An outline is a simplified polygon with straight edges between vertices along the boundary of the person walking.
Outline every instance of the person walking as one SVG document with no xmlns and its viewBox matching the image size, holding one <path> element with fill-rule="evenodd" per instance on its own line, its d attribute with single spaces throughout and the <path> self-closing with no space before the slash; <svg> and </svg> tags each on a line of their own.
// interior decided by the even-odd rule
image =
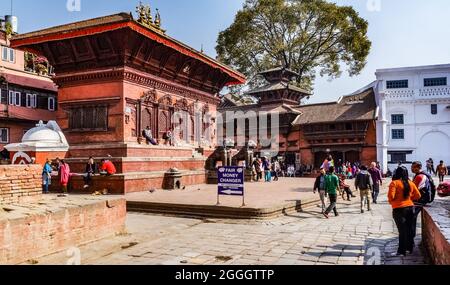
<svg viewBox="0 0 450 285">
<path fill-rule="evenodd" d="M 395 171 L 396 174 L 392 182 L 389 187 L 388 196 L 388 200 L 393 209 L 393 217 L 399 233 L 399 244 L 397 252 L 392 255 L 395 256 L 404 256 L 408 253 L 412 253 L 414 249 L 413 221 L 414 219 L 414 201 L 419 200 L 421 195 L 417 187 L 413 182 L 409 180 L 409 176 L 407 168 L 402 166 Z"/>
<path fill-rule="evenodd" d="M 271 182 L 271 176 L 270 163 L 266 157 L 263 160 L 263 165 L 262 163 L 263 167 L 265 176 L 265 182 Z"/>
<path fill-rule="evenodd" d="M 63 158 L 60 162 L 59 173 L 60 171 L 60 183 L 62 190 L 62 195 L 59 195 L 59 197 L 67 197 L 68 191 L 68 186 L 71 174 L 69 165 L 68 165 L 64 159 Z"/>
<path fill-rule="evenodd" d="M 436 175 L 437 174 L 435 170 L 434 163 L 433 159 L 431 158 L 430 157 L 431 168 L 434 175 Z"/>
<path fill-rule="evenodd" d="M 372 193 L 372 199 L 374 204 L 377 204 L 377 200 L 379 195 L 380 190 L 380 186 L 381 188 L 383 182 L 382 178 L 382 174 L 380 170 L 377 167 L 377 163 L 373 162 L 372 161 L 370 169 L 367 171 L 370 173 L 372 180 L 373 184 Z"/>
<path fill-rule="evenodd" d="M 84 185 L 84 189 L 90 188 L 89 187 L 92 180 L 92 176 L 94 176 L 98 171 L 98 167 L 96 163 L 95 162 L 93 157 L 90 157 L 85 167 L 85 174 L 83 175 Z"/>
<path fill-rule="evenodd" d="M 325 189 L 329 197 L 330 203 L 329 207 L 326 210 L 323 214 L 328 220 L 329 215 L 333 210 L 336 217 L 340 215 L 339 214 L 337 210 L 337 194 L 339 190 L 339 178 L 334 174 L 335 170 L 333 166 L 330 166 L 329 170 L 326 176 L 325 177 Z"/>
<path fill-rule="evenodd" d="M 436 173 L 439 177 L 439 182 L 442 183 L 444 182 L 446 174 L 447 176 L 448 174 L 448 169 L 446 165 L 445 166 L 444 161 L 441 160 L 439 165 L 438 165 L 436 169 Z"/>
<path fill-rule="evenodd" d="M 318 191 L 319 193 L 319 194 L 321 202 L 322 213 L 324 213 L 326 209 L 326 206 L 325 199 L 327 196 L 327 194 L 325 188 L 325 177 L 326 173 L 324 169 L 321 169 L 320 172 L 319 176 L 316 178 L 313 191 L 315 195 Z"/>
<path fill-rule="evenodd" d="M 256 176 L 256 182 L 259 182 L 260 179 L 262 179 L 261 167 L 259 159 L 255 159 L 253 163 L 253 166 L 255 170 Z"/>
<path fill-rule="evenodd" d="M 418 217 L 422 210 L 424 206 L 428 204 L 433 202 L 436 194 L 436 187 L 432 176 L 426 172 L 422 171 L 422 162 L 416 161 L 411 165 L 411 170 L 415 175 L 413 181 L 415 185 L 419 190 L 421 196 L 419 200 L 415 201 L 414 213 L 413 224 L 413 237 L 417 236 L 416 235 L 416 231 L 417 225 L 416 227 Z"/>
<path fill-rule="evenodd" d="M 359 188 L 361 199 L 361 213 L 364 213 L 364 207 L 366 203 L 367 205 L 367 210 L 371 212 L 370 201 L 370 197 L 369 199 L 371 189 L 373 188 L 373 183 L 372 178 L 368 171 L 367 167 L 363 165 L 362 167 L 361 165 L 361 170 L 356 176 L 355 183 L 355 187 L 357 191 Z"/>
<path fill-rule="evenodd" d="M 52 170 L 51 163 L 49 159 L 47 159 L 44 165 L 42 175 L 42 176 L 43 193 L 48 195 L 49 191 L 49 187 L 51 184 L 51 176 Z"/>
<path fill-rule="evenodd" d="M 279 163 L 276 159 L 272 164 L 272 173 L 273 181 L 278 181 L 279 179 L 280 164 Z"/>
<path fill-rule="evenodd" d="M 433 165 L 432 167 L 433 162 L 432 158 L 430 158 L 426 161 L 426 165 L 427 173 L 431 175 L 434 173 Z"/>
<path fill-rule="evenodd" d="M 338 174 L 339 178 L 340 188 L 342 192 L 342 197 L 345 201 L 344 195 L 346 194 L 347 196 L 347 200 L 350 201 L 351 201 L 351 197 L 356 197 L 351 190 L 350 185 L 347 184 L 345 180 L 346 180 L 346 175 L 344 174 Z"/>
</svg>

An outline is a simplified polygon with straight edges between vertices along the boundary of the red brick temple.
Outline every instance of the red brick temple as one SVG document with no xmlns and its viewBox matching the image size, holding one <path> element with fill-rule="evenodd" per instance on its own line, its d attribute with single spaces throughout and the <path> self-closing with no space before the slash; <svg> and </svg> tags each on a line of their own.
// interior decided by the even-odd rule
<svg viewBox="0 0 450 285">
<path fill-rule="evenodd" d="M 57 121 L 71 146 L 67 157 L 73 172 L 83 173 L 87 157 L 103 158 L 110 155 L 118 170 L 118 175 L 94 180 L 94 187 L 120 193 L 148 190 L 154 188 L 162 188 L 167 171 L 171 168 L 176 168 L 181 172 L 183 185 L 205 183 L 205 157 L 215 149 L 216 111 L 220 101 L 217 95 L 224 86 L 245 83 L 244 76 L 200 52 L 166 35 L 160 26 L 159 13 L 153 20 L 151 15 L 139 9 L 139 19 L 135 20 L 131 14 L 123 13 L 64 25 L 16 36 L 11 42 L 12 47 L 32 52 L 46 57 L 55 69 L 54 81 L 58 87 L 58 104 Z M 175 146 L 164 145 L 164 135 L 182 121 L 173 121 L 172 114 L 183 110 L 188 116 L 180 120 L 190 121 L 189 134 L 177 139 Z M 147 145 L 141 133 L 149 125 L 153 136 L 160 146 Z M 82 189 L 82 180 L 75 177 L 72 186 L 73 190 Z M 192 129 L 201 129 L 205 133 L 197 134 Z M 204 120 L 207 113 L 211 116 L 211 120 Z M 214 131 L 205 132 L 206 128 Z"/>
<path fill-rule="evenodd" d="M 228 96 L 222 100 L 219 110 L 225 117 L 228 111 L 234 112 L 241 111 L 245 112 L 252 111 L 259 113 L 278 113 L 280 124 L 278 141 L 279 145 L 279 152 L 274 158 L 282 158 L 287 165 L 304 166 L 310 170 L 319 169 L 326 156 L 331 154 L 336 161 L 360 162 L 367 165 L 376 160 L 376 129 L 377 107 L 373 88 L 368 88 L 351 95 L 341 97 L 338 101 L 307 105 L 301 104 L 302 100 L 312 95 L 308 92 L 298 87 L 290 80 L 296 76 L 295 72 L 285 68 L 276 68 L 259 74 L 266 79 L 267 84 L 257 89 L 248 92 L 245 96 L 254 96 L 259 102 L 255 104 L 244 104 L 240 102 L 234 102 L 233 98 Z M 255 150 L 255 156 L 265 156 L 265 150 L 262 146 Z M 249 140 L 249 131 L 247 125 L 244 140 Z M 238 141 L 238 134 L 233 140 Z M 218 126 L 224 128 L 227 126 Z"/>
</svg>

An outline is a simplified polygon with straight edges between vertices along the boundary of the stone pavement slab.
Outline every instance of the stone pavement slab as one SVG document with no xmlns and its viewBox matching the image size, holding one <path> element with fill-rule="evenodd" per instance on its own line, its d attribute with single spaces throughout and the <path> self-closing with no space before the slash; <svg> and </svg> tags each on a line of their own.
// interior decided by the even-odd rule
<svg viewBox="0 0 450 285">
<path fill-rule="evenodd" d="M 83 264 L 219 264 L 223 265 L 232 264 L 288 264 L 297 265 L 308 264 L 331 265 L 396 264 L 427 264 L 419 247 L 413 254 L 406 257 L 389 257 L 397 248 L 397 233 L 392 218 L 392 211 L 386 200 L 385 189 L 380 198 L 380 203 L 373 206 L 373 212 L 361 214 L 359 210 L 359 202 L 355 200 L 350 202 L 339 200 L 338 209 L 342 215 L 325 219 L 317 207 L 307 208 L 304 212 L 288 214 L 272 220 L 193 219 L 137 213 L 129 213 L 127 222 L 128 234 L 97 242 L 80 247 Z M 39 264 L 65 264 L 67 258 L 64 253 L 56 254 L 38 260 Z M 420 243 L 420 235 L 416 243 Z M 299 184 L 306 183 L 299 180 Z"/>
</svg>

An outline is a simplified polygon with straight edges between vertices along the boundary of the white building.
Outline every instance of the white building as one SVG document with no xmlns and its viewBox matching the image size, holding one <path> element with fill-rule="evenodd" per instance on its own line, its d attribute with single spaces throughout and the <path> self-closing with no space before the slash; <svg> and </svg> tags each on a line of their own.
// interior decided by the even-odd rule
<svg viewBox="0 0 450 285">
<path fill-rule="evenodd" d="M 450 166 L 450 64 L 445 65 L 440 65 L 386 69 L 381 69 L 376 71 L 377 83 L 376 81 L 377 98 L 379 106 L 379 119 L 377 125 L 377 144 L 378 158 L 384 170 L 394 170 L 399 161 L 408 165 L 414 161 L 420 161 L 424 164 L 431 157 L 434 161 L 436 167 L 440 160 L 444 160 Z"/>
</svg>

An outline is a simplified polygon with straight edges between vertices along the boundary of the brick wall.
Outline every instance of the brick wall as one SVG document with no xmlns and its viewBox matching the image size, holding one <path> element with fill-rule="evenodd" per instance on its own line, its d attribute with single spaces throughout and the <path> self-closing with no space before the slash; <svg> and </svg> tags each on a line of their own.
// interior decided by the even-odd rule
<svg viewBox="0 0 450 285">
<path fill-rule="evenodd" d="M 42 193 L 41 166 L 37 165 L 24 166 L 20 165 L 0 165 L 0 204 L 23 203 L 27 203 L 39 201 L 41 198 Z"/>
<path fill-rule="evenodd" d="M 125 231 L 126 208 L 126 199 L 114 198 L 107 200 L 92 200 L 72 198 L 67 202 L 51 202 L 43 200 L 49 205 L 39 211 L 35 210 L 32 215 L 8 213 L 13 216 L 4 218 L 0 214 L 0 264 L 17 264 L 36 259 L 56 252 L 65 251 L 70 248 L 111 236 Z M 83 251 L 80 256 L 83 258 Z"/>
<path fill-rule="evenodd" d="M 450 265 L 450 223 L 448 220 L 448 210 L 438 204 L 440 203 L 435 203 L 431 207 L 424 209 L 422 217 L 422 233 L 423 243 L 432 264 L 439 265 Z M 448 200 L 446 204 L 450 203 Z"/>
</svg>

